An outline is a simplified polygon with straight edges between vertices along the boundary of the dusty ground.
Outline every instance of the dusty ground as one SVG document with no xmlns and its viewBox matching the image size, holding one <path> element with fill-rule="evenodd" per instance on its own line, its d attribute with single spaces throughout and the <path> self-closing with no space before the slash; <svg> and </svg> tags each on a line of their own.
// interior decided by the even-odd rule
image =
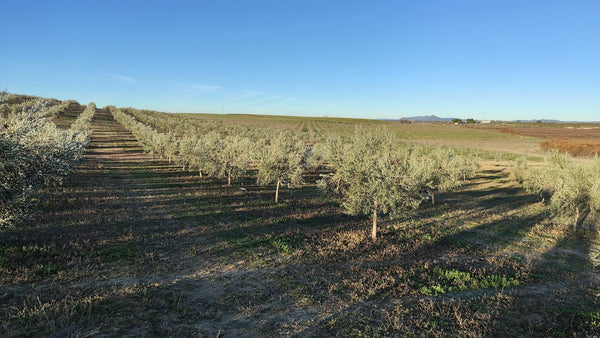
<svg viewBox="0 0 600 338">
<path fill-rule="evenodd" d="M 600 292 L 598 272 L 598 238 L 591 232 L 579 237 L 550 219 L 536 199 L 527 195 L 511 180 L 505 167 L 495 163 L 485 163 L 480 174 L 459 192 L 438 197 L 440 205 L 426 208 L 409 218 L 383 222 L 378 243 L 368 240 L 368 219 L 342 215 L 334 201 L 322 197 L 312 184 L 295 191 L 283 190 L 283 204 L 272 204 L 273 191 L 252 185 L 252 178 L 229 187 L 223 182 L 204 179 L 144 154 L 135 139 L 110 117 L 109 112 L 99 109 L 94 120 L 94 132 L 87 158 L 65 187 L 47 194 L 41 202 L 41 210 L 30 223 L 0 235 L 0 329 L 5 335 L 104 336 L 363 336 L 390 335 L 545 336 L 600 335 Z"/>
<path fill-rule="evenodd" d="M 600 154 L 600 128 L 597 124 L 575 125 L 562 125 L 558 124 L 555 126 L 535 126 L 535 124 L 529 124 L 533 126 L 502 127 L 476 126 L 468 127 L 474 129 L 494 131 L 502 133 L 526 136 L 540 138 L 545 140 L 540 141 L 540 149 L 547 151 L 555 148 L 561 152 L 568 153 L 574 156 L 592 157 Z"/>
<path fill-rule="evenodd" d="M 526 126 L 508 127 L 472 126 L 470 128 L 496 131 L 497 132 L 542 138 L 580 139 L 585 140 L 600 140 L 600 126 L 584 125 L 579 126 L 570 124 L 566 125 L 557 124 L 556 126 L 550 126 L 546 125 L 542 126 L 536 126 L 533 123 L 533 126 L 525 127 Z"/>
</svg>

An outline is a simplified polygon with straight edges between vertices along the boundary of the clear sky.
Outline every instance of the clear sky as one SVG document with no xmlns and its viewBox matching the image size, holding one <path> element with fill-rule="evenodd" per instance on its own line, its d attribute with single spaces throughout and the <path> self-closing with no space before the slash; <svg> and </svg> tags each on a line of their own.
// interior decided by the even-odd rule
<svg viewBox="0 0 600 338">
<path fill-rule="evenodd" d="M 77 100 L 83 103 L 93 101 L 101 106 L 110 104 L 175 112 L 211 112 L 387 118 L 434 114 L 443 117 L 510 120 L 523 119 L 600 120 L 600 1 L 504 0 L 389 1 L 261 0 L 163 1 L 92 0 L 59 1 L 0 0 L 0 87 L 10 92 Z"/>
</svg>

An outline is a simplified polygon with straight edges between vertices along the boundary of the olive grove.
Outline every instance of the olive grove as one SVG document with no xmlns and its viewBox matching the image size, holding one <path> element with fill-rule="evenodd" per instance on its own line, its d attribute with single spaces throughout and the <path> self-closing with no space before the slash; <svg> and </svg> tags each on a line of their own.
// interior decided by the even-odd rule
<svg viewBox="0 0 600 338">
<path fill-rule="evenodd" d="M 76 162 L 83 157 L 85 149 L 89 143 L 91 132 L 91 120 L 95 111 L 95 105 L 91 102 L 68 130 L 59 129 L 50 119 L 56 112 L 56 103 L 46 100 L 28 101 L 30 105 L 20 106 L 22 110 L 13 110 L 5 117 L 0 116 L 0 178 L 0 226 L 6 226 L 26 217 L 31 206 L 33 198 L 39 191 L 62 183 L 64 179 L 73 169 Z M 69 104 L 58 104 L 59 107 L 65 107 Z"/>
<path fill-rule="evenodd" d="M 350 143 L 343 144 L 339 138 L 327 141 L 330 149 L 321 155 L 332 170 L 331 174 L 323 176 L 319 186 L 326 192 L 338 194 L 342 199 L 342 207 L 350 214 L 356 215 L 361 214 L 372 215 L 372 224 L 371 237 L 374 241 L 377 237 L 378 214 L 388 214 L 393 217 L 405 215 L 411 210 L 417 209 L 429 197 L 433 198 L 434 191 L 447 191 L 457 188 L 465 177 L 471 176 L 477 166 L 463 160 L 459 160 L 450 152 L 441 150 L 433 154 L 428 154 L 423 148 L 416 146 L 399 146 L 392 134 L 385 130 L 367 131 L 358 128 Z"/>
</svg>

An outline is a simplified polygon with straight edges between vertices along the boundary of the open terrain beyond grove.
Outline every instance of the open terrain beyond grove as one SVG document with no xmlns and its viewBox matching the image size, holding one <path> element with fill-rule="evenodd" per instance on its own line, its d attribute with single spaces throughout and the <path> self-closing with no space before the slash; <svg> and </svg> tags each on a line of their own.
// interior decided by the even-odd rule
<svg viewBox="0 0 600 338">
<path fill-rule="evenodd" d="M 303 188 L 281 190 L 280 203 L 273 203 L 273 187 L 257 186 L 251 176 L 227 186 L 224 180 L 206 178 L 145 154 L 134 137 L 112 118 L 108 110 L 98 109 L 93 120 L 93 134 L 85 159 L 63 185 L 40 196 L 39 211 L 20 227 L 5 231 L 0 238 L 0 330 L 3 336 L 189 336 L 212 337 L 256 336 L 592 336 L 600 336 L 600 243 L 595 232 L 576 233 L 550 216 L 537 197 L 526 193 L 511 175 L 507 161 L 482 160 L 480 170 L 460 190 L 439 195 L 436 206 L 429 205 L 402 219 L 381 219 L 378 241 L 369 239 L 369 217 L 345 215 L 336 199 L 322 195 L 315 182 L 318 177 L 307 174 Z M 524 139 L 527 150 L 539 141 Z M 451 146 L 470 140 L 451 140 Z"/>
</svg>

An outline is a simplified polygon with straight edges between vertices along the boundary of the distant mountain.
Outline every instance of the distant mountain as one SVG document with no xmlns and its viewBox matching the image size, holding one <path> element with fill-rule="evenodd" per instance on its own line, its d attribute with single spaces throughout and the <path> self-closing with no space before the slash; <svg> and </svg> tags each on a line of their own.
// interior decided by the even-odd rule
<svg viewBox="0 0 600 338">
<path fill-rule="evenodd" d="M 435 115 L 431 115 L 427 116 L 422 116 L 404 117 L 400 120 L 409 120 L 415 122 L 450 122 L 455 118 L 442 118 Z M 535 123 L 539 121 L 543 123 L 555 123 L 559 124 L 568 123 L 600 123 L 600 121 L 567 121 L 551 119 L 531 119 L 527 120 L 520 120 L 504 121 L 508 122 Z M 391 119 L 381 119 L 387 121 L 398 121 Z M 462 119 L 460 120 L 466 121 L 466 119 Z M 495 121 L 501 121 L 500 119 Z"/>
<path fill-rule="evenodd" d="M 438 117 L 435 115 L 431 115 L 427 116 L 422 116 L 406 117 L 401 119 L 407 119 L 416 122 L 449 122 L 453 120 L 455 118 L 442 118 Z"/>
</svg>

